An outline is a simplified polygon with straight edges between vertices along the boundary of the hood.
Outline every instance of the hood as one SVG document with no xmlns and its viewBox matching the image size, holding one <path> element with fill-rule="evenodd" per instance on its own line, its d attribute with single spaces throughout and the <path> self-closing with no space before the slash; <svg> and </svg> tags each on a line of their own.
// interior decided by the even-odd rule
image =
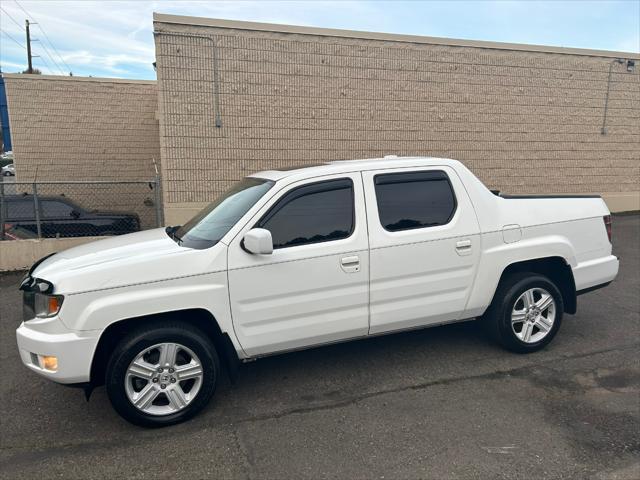
<svg viewBox="0 0 640 480">
<path fill-rule="evenodd" d="M 47 258 L 34 269 L 31 275 L 53 283 L 55 292 L 64 294 L 111 288 L 172 278 L 190 274 L 202 273 L 213 267 L 211 262 L 195 261 L 190 260 L 198 251 L 180 246 L 169 237 L 163 227 L 109 238 L 74 247 Z M 222 245 L 205 250 L 207 259 L 213 261 L 216 256 L 215 252 L 222 249 Z"/>
</svg>

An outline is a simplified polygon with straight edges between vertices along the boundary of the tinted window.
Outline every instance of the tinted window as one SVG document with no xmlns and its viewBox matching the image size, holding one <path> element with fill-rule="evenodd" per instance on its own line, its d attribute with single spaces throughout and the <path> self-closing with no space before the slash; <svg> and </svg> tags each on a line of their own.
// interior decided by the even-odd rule
<svg viewBox="0 0 640 480">
<path fill-rule="evenodd" d="M 448 223 L 456 209 L 456 202 L 452 187 L 446 174 L 441 171 L 428 171 L 424 172 L 397 173 L 380 175 L 375 176 L 375 188 L 380 222 L 387 231 L 397 231 L 441 225 Z"/>
<path fill-rule="evenodd" d="M 72 217 L 73 206 L 68 204 L 60 201 L 45 200 L 41 202 L 41 206 L 42 214 L 44 218 L 68 218 Z"/>
<path fill-rule="evenodd" d="M 349 178 L 311 184 L 297 188 L 284 195 L 265 216 L 259 223 L 259 227 L 269 230 L 273 238 L 274 248 L 280 248 L 343 239 L 350 236 L 354 227 L 354 214 L 353 183 Z"/>
<path fill-rule="evenodd" d="M 32 198 L 25 198 L 27 199 L 11 200 L 6 202 L 7 214 L 8 220 L 31 220 L 35 219 L 35 215 L 34 202 Z"/>
</svg>

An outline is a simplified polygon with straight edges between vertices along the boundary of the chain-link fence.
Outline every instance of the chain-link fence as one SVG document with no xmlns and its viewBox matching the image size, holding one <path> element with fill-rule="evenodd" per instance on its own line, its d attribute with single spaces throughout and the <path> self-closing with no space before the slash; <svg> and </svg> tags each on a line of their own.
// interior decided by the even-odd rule
<svg viewBox="0 0 640 480">
<path fill-rule="evenodd" d="M 88 181 L 24 183 L 20 182 L 0 182 L 0 240 L 14 240 L 25 239 L 119 235 L 161 226 L 163 221 L 159 178 L 148 181 Z"/>
</svg>

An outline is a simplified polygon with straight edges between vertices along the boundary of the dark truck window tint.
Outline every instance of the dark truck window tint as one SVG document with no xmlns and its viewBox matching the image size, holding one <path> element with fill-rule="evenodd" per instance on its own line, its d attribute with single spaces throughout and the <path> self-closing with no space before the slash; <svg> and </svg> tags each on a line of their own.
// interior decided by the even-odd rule
<svg viewBox="0 0 640 480">
<path fill-rule="evenodd" d="M 442 171 L 424 171 L 420 172 L 394 173 L 375 176 L 375 188 L 380 222 L 385 229 L 391 232 L 442 225 L 448 223 L 456 210 L 456 200 L 452 187 L 446 174 Z"/>
<path fill-rule="evenodd" d="M 270 231 L 273 237 L 274 249 L 343 239 L 350 236 L 354 228 L 354 211 L 353 182 L 349 178 L 315 183 L 296 188 L 283 196 L 269 211 L 257 225 Z"/>
<path fill-rule="evenodd" d="M 42 214 L 44 218 L 71 218 L 73 210 L 74 210 L 73 206 L 68 204 L 61 201 L 53 200 L 43 200 L 41 203 Z"/>
</svg>

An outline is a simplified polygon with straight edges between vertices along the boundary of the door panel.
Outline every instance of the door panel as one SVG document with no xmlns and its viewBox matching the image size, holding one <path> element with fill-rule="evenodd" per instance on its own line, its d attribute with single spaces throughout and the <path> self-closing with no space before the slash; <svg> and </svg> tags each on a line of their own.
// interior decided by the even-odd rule
<svg viewBox="0 0 640 480">
<path fill-rule="evenodd" d="M 479 227 L 475 213 L 464 188 L 452 168 L 438 167 L 397 169 L 362 172 L 369 215 L 368 221 L 370 238 L 370 334 L 457 320 L 462 317 L 474 279 L 480 250 Z M 445 173 L 455 194 L 455 210 L 450 218 L 444 218 L 445 225 L 419 227 L 419 222 L 404 218 L 399 222 L 388 224 L 389 231 L 382 226 L 375 183 L 376 177 L 393 173 L 422 172 L 437 171 Z M 401 209 L 402 196 L 397 204 L 386 202 L 382 208 Z M 390 222 L 387 218 L 383 211 L 383 221 Z M 405 191 L 404 195 L 411 195 Z"/>
<path fill-rule="evenodd" d="M 245 352 L 252 356 L 366 335 L 368 331 L 369 271 L 368 241 L 361 178 L 359 174 L 341 174 L 296 183 L 285 187 L 275 195 L 229 245 L 229 284 L 234 330 Z M 243 250 L 240 243 L 245 233 L 259 222 L 267 212 L 271 215 L 271 206 L 292 216 L 304 214 L 302 210 L 279 208 L 277 202 L 291 191 L 322 180 L 330 180 L 349 177 L 353 183 L 354 216 L 352 234 L 347 238 L 329 240 L 325 237 L 319 242 L 274 249 L 272 255 L 252 255 Z M 329 205 L 328 209 L 349 208 L 349 205 Z M 309 229 L 309 223 L 301 222 L 302 229 Z M 321 222 L 322 215 L 318 214 L 317 221 Z M 270 226 L 268 222 L 262 228 Z"/>
</svg>

